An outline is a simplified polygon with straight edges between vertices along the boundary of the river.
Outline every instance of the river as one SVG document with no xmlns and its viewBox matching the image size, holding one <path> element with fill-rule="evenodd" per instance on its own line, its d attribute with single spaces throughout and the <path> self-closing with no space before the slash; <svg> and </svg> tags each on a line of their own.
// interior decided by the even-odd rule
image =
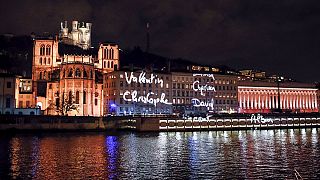
<svg viewBox="0 0 320 180">
<path fill-rule="evenodd" d="M 312 129 L 266 130 L 234 131 L 184 132 L 138 133 L 127 132 L 119 133 L 88 132 L 66 133 L 54 133 L 0 134 L 0 179 L 174 179 L 249 179 L 256 178 L 293 179 L 295 167 L 304 179 L 320 179 L 320 134 L 319 129 Z"/>
</svg>

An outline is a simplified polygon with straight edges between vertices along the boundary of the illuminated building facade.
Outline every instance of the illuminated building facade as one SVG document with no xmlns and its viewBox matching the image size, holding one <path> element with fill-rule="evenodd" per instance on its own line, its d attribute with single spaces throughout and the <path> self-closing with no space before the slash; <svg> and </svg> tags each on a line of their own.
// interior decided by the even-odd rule
<svg viewBox="0 0 320 180">
<path fill-rule="evenodd" d="M 68 33 L 67 25 L 61 25 L 60 39 L 38 39 L 34 40 L 32 73 L 33 89 L 33 104 L 41 108 L 44 114 L 53 115 L 60 115 L 99 116 L 103 115 L 104 100 L 103 87 L 103 74 L 119 69 L 119 51 L 118 45 L 111 43 L 101 43 L 98 49 L 90 48 L 90 36 L 91 24 L 86 23 L 81 26 L 73 20 L 71 33 Z M 69 44 L 67 39 L 72 40 Z M 82 30 L 80 28 L 88 28 Z"/>
<path fill-rule="evenodd" d="M 238 109 L 237 96 L 237 76 L 214 74 L 188 73 L 172 72 L 172 94 L 174 109 L 176 113 L 190 114 L 209 113 L 207 112 L 216 113 L 236 113 Z"/>
<path fill-rule="evenodd" d="M 320 91 L 318 88 L 317 93 L 317 102 L 318 106 L 317 104 L 318 108 L 318 112 L 320 112 L 320 107 L 319 109 L 320 105 Z"/>
<path fill-rule="evenodd" d="M 214 74 L 203 74 L 187 72 L 181 72 L 161 73 L 138 71 L 134 72 L 126 71 L 115 71 L 104 75 L 104 97 L 106 106 L 105 109 L 106 114 L 126 115 L 131 114 L 164 114 L 195 115 L 211 113 L 236 113 L 238 109 L 237 96 L 237 77 L 235 76 L 220 75 Z"/>
<path fill-rule="evenodd" d="M 16 103 L 15 107 L 18 108 L 30 108 L 35 106 L 32 106 L 33 97 L 32 88 L 32 79 L 24 79 L 22 78 L 18 80 L 19 84 L 18 85 L 18 91 L 16 97 Z"/>
<path fill-rule="evenodd" d="M 90 23 L 83 23 L 85 22 L 80 23 L 77 21 L 72 21 L 72 28 L 70 32 L 69 31 L 67 23 L 67 21 L 63 22 L 65 23 L 61 22 L 61 24 L 59 36 L 60 38 L 64 43 L 80 47 L 83 49 L 87 49 L 91 48 L 91 28 L 92 24 Z"/>
<path fill-rule="evenodd" d="M 133 72 L 127 71 L 115 71 L 104 75 L 104 88 L 105 110 L 106 114 L 124 115 L 137 114 L 172 114 L 171 80 L 171 75 L 163 73 L 149 73 L 142 71 Z"/>
<path fill-rule="evenodd" d="M 7 74 L 2 74 L 1 72 L 0 77 L 0 88 L 1 86 L 0 93 L 0 114 L 12 114 L 14 113 L 15 103 L 15 99 L 17 91 L 17 82 L 16 84 L 17 79 L 15 76 Z"/>
<path fill-rule="evenodd" d="M 318 108 L 317 99 L 316 93 L 317 89 L 315 89 L 313 85 L 298 83 L 281 83 L 278 88 L 277 83 L 261 82 L 255 82 L 250 81 L 246 82 L 240 82 L 238 89 L 239 113 L 270 113 L 275 111 L 279 108 L 284 112 L 318 112 Z M 280 102 L 278 98 L 280 94 Z"/>
</svg>

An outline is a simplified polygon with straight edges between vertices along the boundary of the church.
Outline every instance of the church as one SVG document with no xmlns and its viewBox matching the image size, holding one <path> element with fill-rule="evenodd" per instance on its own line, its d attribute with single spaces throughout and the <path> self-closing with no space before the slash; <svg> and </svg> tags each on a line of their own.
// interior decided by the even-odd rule
<svg viewBox="0 0 320 180">
<path fill-rule="evenodd" d="M 91 47 L 91 23 L 80 23 L 77 21 L 72 21 L 72 25 L 70 33 L 66 22 L 61 23 L 61 29 L 59 35 L 54 38 L 35 38 L 33 48 L 32 76 L 33 86 L 33 104 L 41 108 L 45 115 L 58 115 L 81 116 L 100 116 L 104 115 L 104 109 L 103 104 L 104 100 L 103 87 L 103 75 L 119 69 L 119 48 L 117 44 L 111 43 L 101 43 L 98 48 Z"/>
</svg>

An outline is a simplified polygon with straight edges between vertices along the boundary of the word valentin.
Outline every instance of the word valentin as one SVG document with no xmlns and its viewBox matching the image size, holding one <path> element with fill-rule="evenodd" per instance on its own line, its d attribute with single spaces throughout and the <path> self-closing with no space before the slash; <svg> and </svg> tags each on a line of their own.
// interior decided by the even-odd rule
<svg viewBox="0 0 320 180">
<path fill-rule="evenodd" d="M 139 76 L 135 76 L 133 72 L 131 72 L 129 76 L 127 72 L 125 72 L 125 78 L 127 83 L 130 84 L 132 83 L 130 82 L 133 82 L 143 84 L 160 84 L 161 87 L 163 87 L 163 80 L 158 77 L 157 75 L 151 74 L 149 79 L 148 77 L 147 79 L 146 74 L 145 72 L 141 72 Z"/>
<path fill-rule="evenodd" d="M 272 122 L 273 124 L 273 120 L 270 118 L 264 118 L 262 115 L 258 114 L 256 115 L 252 114 L 251 117 L 251 123 L 254 123 L 252 122 L 257 123 L 265 123 Z"/>
<path fill-rule="evenodd" d="M 208 102 L 202 101 L 196 98 L 194 98 L 192 99 L 193 105 L 193 106 L 198 107 L 211 107 L 213 110 L 214 104 L 213 102 L 214 102 L 212 98 L 211 101 L 212 102 Z"/>
<path fill-rule="evenodd" d="M 153 92 L 149 92 L 146 96 L 138 96 L 138 94 L 136 90 L 133 91 L 132 92 L 128 91 L 124 92 L 123 97 L 123 98 L 125 101 L 140 102 L 147 104 L 154 104 L 152 105 L 157 106 L 158 103 L 161 103 L 169 105 L 173 104 L 168 102 L 168 99 L 165 98 L 165 94 L 163 93 L 162 92 L 160 98 L 152 98 L 151 96 L 155 94 Z M 129 98 L 127 97 L 128 95 L 129 97 Z"/>
<path fill-rule="evenodd" d="M 201 95 L 204 96 L 205 96 L 204 90 L 205 92 L 208 91 L 213 91 L 215 92 L 216 90 L 214 86 L 209 85 L 205 84 L 207 85 L 200 85 L 200 82 L 198 81 L 194 81 L 193 84 L 193 90 L 196 91 L 200 91 Z"/>
</svg>

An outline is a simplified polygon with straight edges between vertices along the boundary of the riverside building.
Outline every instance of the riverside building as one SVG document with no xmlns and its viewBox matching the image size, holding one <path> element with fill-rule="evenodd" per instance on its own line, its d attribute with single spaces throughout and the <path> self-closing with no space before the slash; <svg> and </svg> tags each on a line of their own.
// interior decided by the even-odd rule
<svg viewBox="0 0 320 180">
<path fill-rule="evenodd" d="M 241 113 L 271 113 L 279 110 L 283 112 L 318 112 L 317 95 L 317 89 L 313 87 L 315 85 L 307 84 L 290 82 L 286 83 L 280 83 L 278 88 L 277 83 L 257 81 L 239 81 L 238 91 L 239 111 Z"/>
<path fill-rule="evenodd" d="M 104 96 L 103 91 L 103 74 L 119 69 L 119 51 L 118 45 L 113 43 L 101 43 L 97 49 L 90 47 L 90 43 L 91 23 L 84 23 L 80 24 L 76 21 L 72 22 L 72 30 L 69 34 L 66 23 L 61 25 L 60 39 L 39 38 L 34 40 L 32 72 L 33 90 L 33 103 L 48 115 L 58 115 L 101 116 L 104 114 L 103 109 Z"/>
<path fill-rule="evenodd" d="M 211 113 L 236 113 L 238 108 L 237 97 L 237 77 L 235 76 L 220 75 L 214 74 L 204 74 L 188 72 L 169 72 L 171 73 L 137 71 L 133 72 L 129 71 L 115 71 L 104 75 L 104 97 L 106 106 L 104 111 L 110 114 L 122 115 L 135 114 L 162 114 L 197 115 Z"/>
</svg>

